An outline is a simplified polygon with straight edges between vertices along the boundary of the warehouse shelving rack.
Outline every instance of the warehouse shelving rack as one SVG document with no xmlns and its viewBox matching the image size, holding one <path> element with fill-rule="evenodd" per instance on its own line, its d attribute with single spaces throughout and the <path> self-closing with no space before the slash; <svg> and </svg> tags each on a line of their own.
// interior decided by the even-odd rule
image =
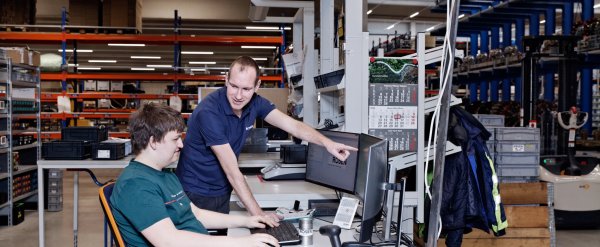
<svg viewBox="0 0 600 247">
<path fill-rule="evenodd" d="M 23 64 L 13 64 L 10 59 L 6 60 L 0 59 L 0 92 L 0 100 L 4 104 L 0 116 L 1 125 L 0 134 L 2 140 L 0 147 L 0 215 L 6 216 L 6 225 L 14 225 L 16 217 L 24 217 L 24 215 L 14 215 L 23 213 L 23 207 L 16 211 L 17 203 L 25 201 L 37 194 L 38 187 L 35 173 L 36 169 L 36 162 L 41 156 L 39 133 L 40 127 L 40 91 L 39 68 Z M 33 98 L 14 97 L 13 92 L 18 89 L 33 89 Z M 20 126 L 14 126 L 14 123 L 23 119 L 33 119 L 35 124 L 24 129 Z M 32 106 L 32 110 L 23 111 L 14 106 L 26 102 L 28 106 Z M 31 139 L 24 137 L 31 135 Z M 33 161 L 31 156 L 33 150 Z"/>
</svg>

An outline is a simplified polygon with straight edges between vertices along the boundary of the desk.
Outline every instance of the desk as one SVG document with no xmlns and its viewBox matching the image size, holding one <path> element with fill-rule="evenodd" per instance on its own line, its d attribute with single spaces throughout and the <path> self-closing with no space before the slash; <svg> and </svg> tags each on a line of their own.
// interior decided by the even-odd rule
<svg viewBox="0 0 600 247">
<path fill-rule="evenodd" d="M 306 208 L 308 199 L 319 199 L 336 198 L 335 192 L 330 189 L 303 181 L 280 181 L 274 182 L 261 180 L 256 176 L 248 176 L 247 178 L 250 188 L 253 192 L 256 199 L 261 207 L 293 206 L 294 200 L 301 200 L 301 205 Z M 121 169 L 127 166 L 133 156 L 129 156 L 119 160 L 37 160 L 38 184 L 41 185 L 38 190 L 39 238 L 39 246 L 43 247 L 45 243 L 44 200 L 44 191 L 43 186 L 44 182 L 43 169 Z M 73 214 L 74 246 L 77 246 L 78 218 L 78 182 L 79 172 L 75 172 L 74 177 L 73 206 L 74 204 Z M 231 200 L 239 202 L 239 198 L 233 194 Z M 168 167 L 172 168 L 176 168 L 176 162 Z M 240 164 L 245 162 L 240 156 Z"/>
</svg>

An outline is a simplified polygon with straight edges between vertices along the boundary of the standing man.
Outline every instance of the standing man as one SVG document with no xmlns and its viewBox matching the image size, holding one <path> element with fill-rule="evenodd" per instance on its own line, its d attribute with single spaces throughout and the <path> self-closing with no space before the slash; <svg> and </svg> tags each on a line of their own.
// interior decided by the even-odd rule
<svg viewBox="0 0 600 247">
<path fill-rule="evenodd" d="M 210 94 L 203 99 L 196 108 L 189 119 L 184 148 L 180 157 L 176 173 L 183 185 L 185 191 L 194 204 L 200 208 L 225 213 L 229 213 L 229 204 L 232 188 L 241 200 L 249 212 L 253 215 L 265 215 L 255 199 L 246 181 L 239 168 L 237 159 L 247 136 L 257 118 L 263 119 L 270 124 L 288 132 L 295 137 L 326 147 L 328 151 L 341 160 L 345 160 L 355 148 L 334 142 L 307 125 L 292 118 L 276 109 L 273 104 L 256 93 L 260 85 L 259 74 L 259 67 L 253 59 L 247 56 L 241 56 L 231 63 L 227 76 L 225 86 Z M 271 213 L 272 220 L 279 221 L 278 217 Z"/>
</svg>

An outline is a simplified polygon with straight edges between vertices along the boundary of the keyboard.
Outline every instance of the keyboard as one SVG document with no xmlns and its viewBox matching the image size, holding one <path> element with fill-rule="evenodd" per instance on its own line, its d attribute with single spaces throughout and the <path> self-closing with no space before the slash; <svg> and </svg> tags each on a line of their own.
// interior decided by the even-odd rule
<svg viewBox="0 0 600 247">
<path fill-rule="evenodd" d="M 300 238 L 299 233 L 295 226 L 291 222 L 287 221 L 280 221 L 278 227 L 257 228 L 250 229 L 251 234 L 260 233 L 265 233 L 270 235 L 274 237 L 278 240 L 280 244 L 292 244 L 300 242 Z"/>
</svg>

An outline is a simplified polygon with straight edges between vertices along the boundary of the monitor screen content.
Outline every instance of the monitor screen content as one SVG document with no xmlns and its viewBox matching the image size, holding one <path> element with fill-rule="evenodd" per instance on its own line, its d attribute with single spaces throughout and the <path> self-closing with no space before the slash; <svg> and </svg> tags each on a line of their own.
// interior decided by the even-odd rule
<svg viewBox="0 0 600 247">
<path fill-rule="evenodd" d="M 306 165 L 306 180 L 333 188 L 339 190 L 350 193 L 354 193 L 357 167 L 357 152 L 350 152 L 350 156 L 345 161 L 341 161 L 328 152 L 326 148 L 322 146 L 310 143 L 308 146 L 308 151 Z M 342 132 L 326 131 L 321 130 L 320 133 L 332 140 L 353 147 L 358 147 L 359 143 L 359 134 Z"/>
</svg>

